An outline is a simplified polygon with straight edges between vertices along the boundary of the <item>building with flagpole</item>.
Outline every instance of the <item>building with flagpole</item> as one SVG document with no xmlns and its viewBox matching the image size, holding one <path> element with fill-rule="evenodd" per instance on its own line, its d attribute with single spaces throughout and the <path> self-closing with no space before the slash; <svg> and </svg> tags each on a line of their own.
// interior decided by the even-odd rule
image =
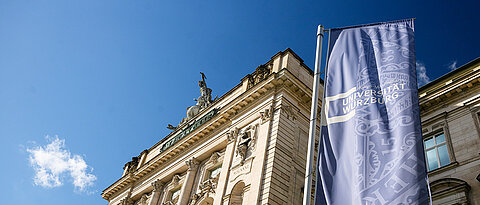
<svg viewBox="0 0 480 205">
<path fill-rule="evenodd" d="M 240 83 L 222 96 L 216 99 L 211 98 L 212 88 L 208 87 L 204 73 L 199 76 L 199 96 L 196 104 L 189 108 L 184 118 L 177 126 L 169 125 L 171 133 L 154 145 L 142 151 L 125 164 L 122 172 L 119 167 L 119 179 L 102 192 L 102 196 L 111 205 L 149 205 L 266 204 L 301 204 L 303 199 L 308 136 L 313 78 L 313 71 L 304 64 L 302 59 L 289 48 L 274 55 L 264 64 L 258 67 L 241 79 Z M 434 204 L 469 204 L 480 205 L 480 58 L 479 58 L 427 84 L 419 89 L 423 129 L 430 183 Z M 317 133 L 321 123 L 317 121 Z"/>
</svg>

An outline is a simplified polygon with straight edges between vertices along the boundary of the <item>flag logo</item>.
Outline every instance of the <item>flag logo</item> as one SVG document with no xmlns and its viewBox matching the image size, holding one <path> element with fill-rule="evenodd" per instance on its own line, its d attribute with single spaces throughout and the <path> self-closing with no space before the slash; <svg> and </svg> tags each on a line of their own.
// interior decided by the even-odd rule
<svg viewBox="0 0 480 205">
<path fill-rule="evenodd" d="M 428 194 L 424 153 L 422 141 L 420 114 L 418 102 L 418 90 L 416 81 L 413 19 L 394 22 L 341 29 L 332 29 L 330 35 L 330 50 L 326 75 L 323 108 L 321 140 L 319 148 L 319 166 L 318 191 L 328 204 L 428 204 Z"/>
</svg>

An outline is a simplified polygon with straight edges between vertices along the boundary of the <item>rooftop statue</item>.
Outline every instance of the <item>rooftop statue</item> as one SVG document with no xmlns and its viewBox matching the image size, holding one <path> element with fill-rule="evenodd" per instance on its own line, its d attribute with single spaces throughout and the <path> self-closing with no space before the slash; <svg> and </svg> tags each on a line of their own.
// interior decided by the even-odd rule
<svg viewBox="0 0 480 205">
<path fill-rule="evenodd" d="M 187 117 L 182 119 L 180 123 L 180 125 L 188 121 L 193 118 L 200 112 L 211 104 L 213 101 L 211 97 L 212 90 L 211 89 L 207 87 L 206 81 L 206 77 L 204 73 L 200 72 L 202 79 L 198 83 L 200 90 L 201 95 L 196 99 L 194 99 L 197 103 L 193 106 L 187 108 Z"/>
</svg>

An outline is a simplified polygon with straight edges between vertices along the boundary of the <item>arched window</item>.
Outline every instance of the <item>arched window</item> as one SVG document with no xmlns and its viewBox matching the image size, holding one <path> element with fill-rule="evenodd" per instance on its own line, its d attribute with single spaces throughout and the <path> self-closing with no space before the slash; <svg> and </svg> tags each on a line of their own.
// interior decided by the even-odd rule
<svg viewBox="0 0 480 205">
<path fill-rule="evenodd" d="M 469 200 L 469 196 L 470 186 L 464 181 L 459 179 L 453 178 L 443 178 L 430 183 L 431 191 L 432 192 L 433 204 L 454 204 L 463 205 L 470 204 Z"/>
<path fill-rule="evenodd" d="M 233 188 L 230 197 L 229 205 L 242 205 L 243 201 L 243 197 L 245 184 L 244 182 L 238 182 Z"/>
<path fill-rule="evenodd" d="M 207 198 L 203 199 L 205 200 L 200 201 L 198 205 L 212 205 L 214 200 L 212 199 L 214 198 L 209 197 Z"/>
</svg>

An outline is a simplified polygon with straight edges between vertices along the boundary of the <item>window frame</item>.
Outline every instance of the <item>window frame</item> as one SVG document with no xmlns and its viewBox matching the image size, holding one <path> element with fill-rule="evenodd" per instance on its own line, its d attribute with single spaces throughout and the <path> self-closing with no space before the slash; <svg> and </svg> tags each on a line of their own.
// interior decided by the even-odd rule
<svg viewBox="0 0 480 205">
<path fill-rule="evenodd" d="M 440 168 L 445 167 L 452 163 L 452 158 L 450 152 L 449 146 L 447 142 L 447 138 L 446 134 L 443 129 L 441 129 L 434 132 L 434 134 L 429 135 L 423 139 L 424 148 L 427 167 L 427 171 L 430 172 L 436 170 Z M 446 164 L 442 166 L 441 163 L 440 156 L 438 148 L 442 146 L 445 145 L 449 161 L 448 164 Z M 431 150 L 435 150 L 435 151 L 437 166 L 439 166 L 435 168 L 430 170 L 428 158 L 428 151 L 430 151 Z M 436 142 L 436 138 L 442 134 L 444 134 L 443 135 L 445 139 L 443 142 L 439 143 Z M 429 139 L 433 139 L 433 143 L 432 147 L 428 148 L 426 146 L 426 141 L 431 140 Z"/>
<path fill-rule="evenodd" d="M 449 169 L 458 165 L 453 147 L 449 130 L 448 121 L 448 112 L 443 112 L 422 121 L 422 141 L 424 148 L 425 165 L 428 173 L 430 174 L 434 174 L 442 170 Z M 427 149 L 425 147 L 425 141 L 440 134 L 443 133 L 445 137 L 445 140 L 450 163 L 447 165 L 442 166 L 435 169 L 429 170 L 428 169 Z"/>
<path fill-rule="evenodd" d="M 476 127 L 477 131 L 478 137 L 480 137 L 480 106 L 476 107 L 470 107 L 470 110 L 472 114 L 473 120 L 474 118 L 474 123 Z"/>
</svg>

